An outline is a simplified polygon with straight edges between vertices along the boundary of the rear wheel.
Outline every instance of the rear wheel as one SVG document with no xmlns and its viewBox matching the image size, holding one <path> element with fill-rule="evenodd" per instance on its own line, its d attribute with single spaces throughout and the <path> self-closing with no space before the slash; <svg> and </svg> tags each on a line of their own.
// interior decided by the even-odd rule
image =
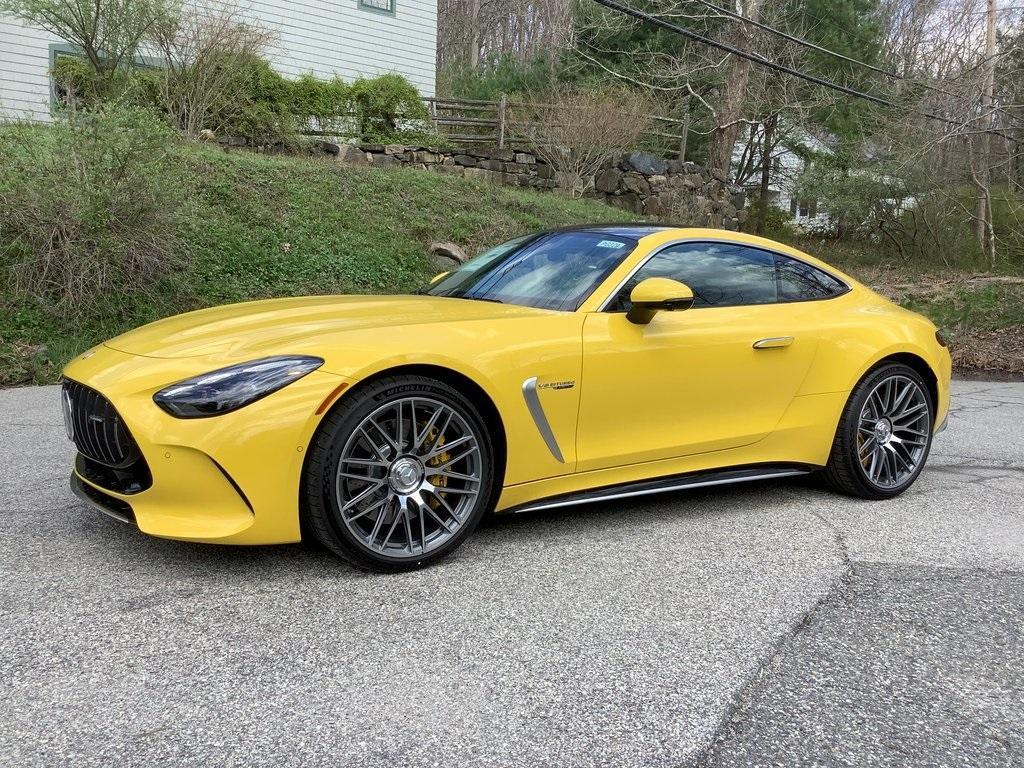
<svg viewBox="0 0 1024 768">
<path fill-rule="evenodd" d="M 496 483 L 492 450 L 483 419 L 474 405 L 458 391 L 445 383 L 419 376 L 384 378 L 347 397 L 326 419 L 314 439 L 305 477 L 308 526 L 323 545 L 357 566 L 378 570 L 404 570 L 427 565 L 448 555 L 466 539 L 492 504 Z"/>
<path fill-rule="evenodd" d="M 934 407 L 926 383 L 915 370 L 903 364 L 885 364 L 869 373 L 853 391 L 839 424 L 828 463 L 823 474 L 829 485 L 842 492 L 868 499 L 885 499 L 897 496 L 913 484 L 922 470 L 930 449 L 934 419 Z"/>
</svg>

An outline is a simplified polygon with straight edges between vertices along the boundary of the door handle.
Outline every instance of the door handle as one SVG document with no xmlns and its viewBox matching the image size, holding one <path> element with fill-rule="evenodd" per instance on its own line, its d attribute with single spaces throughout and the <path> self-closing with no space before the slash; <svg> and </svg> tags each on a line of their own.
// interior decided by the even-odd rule
<svg viewBox="0 0 1024 768">
<path fill-rule="evenodd" d="M 771 337 L 758 340 L 753 343 L 753 348 L 757 350 L 786 348 L 794 342 L 794 337 L 790 336 L 783 337 Z"/>
</svg>

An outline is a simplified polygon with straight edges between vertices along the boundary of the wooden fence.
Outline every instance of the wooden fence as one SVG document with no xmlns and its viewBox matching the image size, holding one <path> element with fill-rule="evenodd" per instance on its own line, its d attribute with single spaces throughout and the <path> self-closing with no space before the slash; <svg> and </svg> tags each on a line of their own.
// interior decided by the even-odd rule
<svg viewBox="0 0 1024 768">
<path fill-rule="evenodd" d="M 530 104 L 510 101 L 503 95 L 499 101 L 434 98 L 424 98 L 431 120 L 436 129 L 457 145 L 495 145 L 501 148 L 514 144 L 527 145 L 533 144 L 528 127 L 533 123 L 526 117 L 531 108 Z M 653 115 L 647 115 L 653 126 L 643 136 L 643 147 L 667 155 L 675 155 L 681 160 L 685 160 L 690 120 Z"/>
</svg>

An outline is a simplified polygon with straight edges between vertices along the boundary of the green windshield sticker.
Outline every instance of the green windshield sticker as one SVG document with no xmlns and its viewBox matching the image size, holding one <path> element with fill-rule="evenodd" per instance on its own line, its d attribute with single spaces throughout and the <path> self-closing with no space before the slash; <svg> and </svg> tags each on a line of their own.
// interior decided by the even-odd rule
<svg viewBox="0 0 1024 768">
<path fill-rule="evenodd" d="M 623 242 L 611 240 L 603 240 L 597 244 L 597 247 L 604 248 L 621 248 L 624 244 Z"/>
</svg>

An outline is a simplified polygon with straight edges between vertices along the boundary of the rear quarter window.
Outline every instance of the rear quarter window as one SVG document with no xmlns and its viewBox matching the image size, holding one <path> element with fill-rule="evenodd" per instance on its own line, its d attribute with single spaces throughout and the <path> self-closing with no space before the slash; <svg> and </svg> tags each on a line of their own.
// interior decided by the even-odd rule
<svg viewBox="0 0 1024 768">
<path fill-rule="evenodd" d="M 840 295 L 846 292 L 847 286 L 836 278 L 824 271 L 798 260 L 776 254 L 776 274 L 779 302 L 792 302 L 825 299 Z"/>
</svg>

